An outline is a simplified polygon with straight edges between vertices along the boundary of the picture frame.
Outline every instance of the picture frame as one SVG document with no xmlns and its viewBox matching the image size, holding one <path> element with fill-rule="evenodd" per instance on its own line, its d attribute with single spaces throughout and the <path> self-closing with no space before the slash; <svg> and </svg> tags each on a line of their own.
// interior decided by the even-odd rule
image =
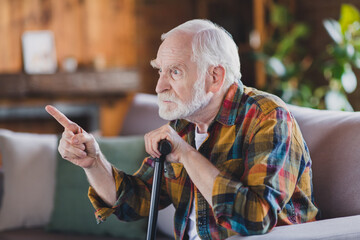
<svg viewBox="0 0 360 240">
<path fill-rule="evenodd" d="M 54 36 L 53 32 L 48 30 L 42 30 L 40 31 L 25 31 L 22 36 L 22 47 L 23 55 L 24 69 L 25 73 L 30 74 L 54 74 L 57 70 L 57 63 L 55 43 Z"/>
</svg>

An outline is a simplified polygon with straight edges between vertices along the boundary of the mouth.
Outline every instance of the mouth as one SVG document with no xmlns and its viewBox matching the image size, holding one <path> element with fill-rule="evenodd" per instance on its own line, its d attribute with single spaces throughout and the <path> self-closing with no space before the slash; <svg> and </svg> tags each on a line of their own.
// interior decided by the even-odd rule
<svg viewBox="0 0 360 240">
<path fill-rule="evenodd" d="M 171 105 L 173 104 L 177 104 L 176 98 L 175 100 L 174 97 L 163 95 L 158 95 L 158 102 L 161 104 L 165 104 L 167 105 L 171 104 Z"/>
<path fill-rule="evenodd" d="M 175 102 L 170 100 L 167 100 L 163 99 L 165 100 L 160 100 L 159 104 L 160 103 L 162 105 L 164 106 L 162 107 L 171 108 L 173 107 L 177 105 L 176 104 Z"/>
<path fill-rule="evenodd" d="M 173 103 L 173 101 L 169 99 L 164 98 L 160 99 L 162 98 L 159 98 L 159 102 L 166 103 Z"/>
</svg>

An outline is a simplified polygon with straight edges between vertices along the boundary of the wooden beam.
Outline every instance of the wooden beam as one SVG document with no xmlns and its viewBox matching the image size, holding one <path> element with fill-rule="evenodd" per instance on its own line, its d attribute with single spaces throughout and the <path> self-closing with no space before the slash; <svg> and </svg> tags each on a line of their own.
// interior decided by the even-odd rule
<svg viewBox="0 0 360 240">
<path fill-rule="evenodd" d="M 253 20 L 256 33 L 259 36 L 260 40 L 260 44 L 256 50 L 257 51 L 258 51 L 262 48 L 264 43 L 266 39 L 266 28 L 265 11 L 265 7 L 267 0 L 253 0 L 253 14 L 254 18 Z M 256 61 L 255 66 L 255 86 L 258 88 L 262 89 L 265 87 L 266 83 L 266 77 L 265 70 L 263 62 L 259 61 Z"/>
</svg>

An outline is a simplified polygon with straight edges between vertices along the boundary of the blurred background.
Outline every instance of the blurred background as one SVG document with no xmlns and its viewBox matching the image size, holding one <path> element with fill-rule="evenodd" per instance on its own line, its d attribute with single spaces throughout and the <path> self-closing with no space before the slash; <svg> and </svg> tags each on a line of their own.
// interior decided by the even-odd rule
<svg viewBox="0 0 360 240">
<path fill-rule="evenodd" d="M 53 104 L 89 132 L 99 130 L 103 136 L 114 136 L 118 134 L 130 103 L 137 92 L 154 93 L 158 73 L 150 66 L 149 61 L 155 58 L 161 34 L 188 20 L 196 18 L 206 18 L 222 26 L 231 33 L 238 46 L 241 63 L 242 80 L 244 84 L 277 94 L 288 103 L 315 108 L 354 111 L 360 110 L 360 91 L 357 84 L 360 73 L 360 1 L 354 0 L 200 0 L 0 0 L 0 127 L 20 132 L 51 133 L 60 133 L 63 129 L 44 112 L 45 104 Z"/>
</svg>

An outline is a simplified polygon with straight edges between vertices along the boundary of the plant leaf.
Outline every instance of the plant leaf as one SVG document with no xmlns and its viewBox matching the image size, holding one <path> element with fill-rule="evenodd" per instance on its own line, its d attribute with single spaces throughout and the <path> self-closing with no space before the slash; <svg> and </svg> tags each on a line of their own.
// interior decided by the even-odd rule
<svg viewBox="0 0 360 240">
<path fill-rule="evenodd" d="M 341 28 L 341 32 L 344 34 L 347 30 L 349 26 L 355 22 L 359 22 L 360 20 L 360 14 L 356 7 L 352 6 L 354 5 L 346 4 L 342 4 L 341 6 L 339 23 L 340 23 Z"/>
<path fill-rule="evenodd" d="M 348 101 L 345 95 L 344 95 L 340 92 L 334 90 L 330 90 L 332 91 L 327 92 L 325 96 L 325 100 L 326 108 L 330 110 L 343 111 L 354 111 L 351 105 Z"/>
<path fill-rule="evenodd" d="M 345 70 L 341 77 L 341 82 L 344 89 L 346 93 L 350 94 L 351 93 L 356 89 L 357 85 L 357 79 L 353 71 L 352 70 L 350 65 L 347 65 L 345 68 Z"/>
<path fill-rule="evenodd" d="M 341 27 L 339 23 L 335 20 L 331 19 L 326 19 L 328 20 L 324 20 L 323 23 L 324 26 L 330 36 L 335 42 L 339 44 L 343 42 L 343 37 L 341 31 Z"/>
<path fill-rule="evenodd" d="M 271 69 L 276 75 L 281 77 L 282 76 L 286 74 L 286 69 L 282 62 L 277 58 L 275 57 L 271 57 L 268 62 L 268 65 Z"/>
<path fill-rule="evenodd" d="M 290 22 L 290 16 L 288 11 L 287 8 L 282 5 L 278 4 L 273 4 L 272 6 L 272 10 L 270 16 L 270 21 L 273 25 L 274 26 L 284 27 L 288 25 Z"/>
</svg>

